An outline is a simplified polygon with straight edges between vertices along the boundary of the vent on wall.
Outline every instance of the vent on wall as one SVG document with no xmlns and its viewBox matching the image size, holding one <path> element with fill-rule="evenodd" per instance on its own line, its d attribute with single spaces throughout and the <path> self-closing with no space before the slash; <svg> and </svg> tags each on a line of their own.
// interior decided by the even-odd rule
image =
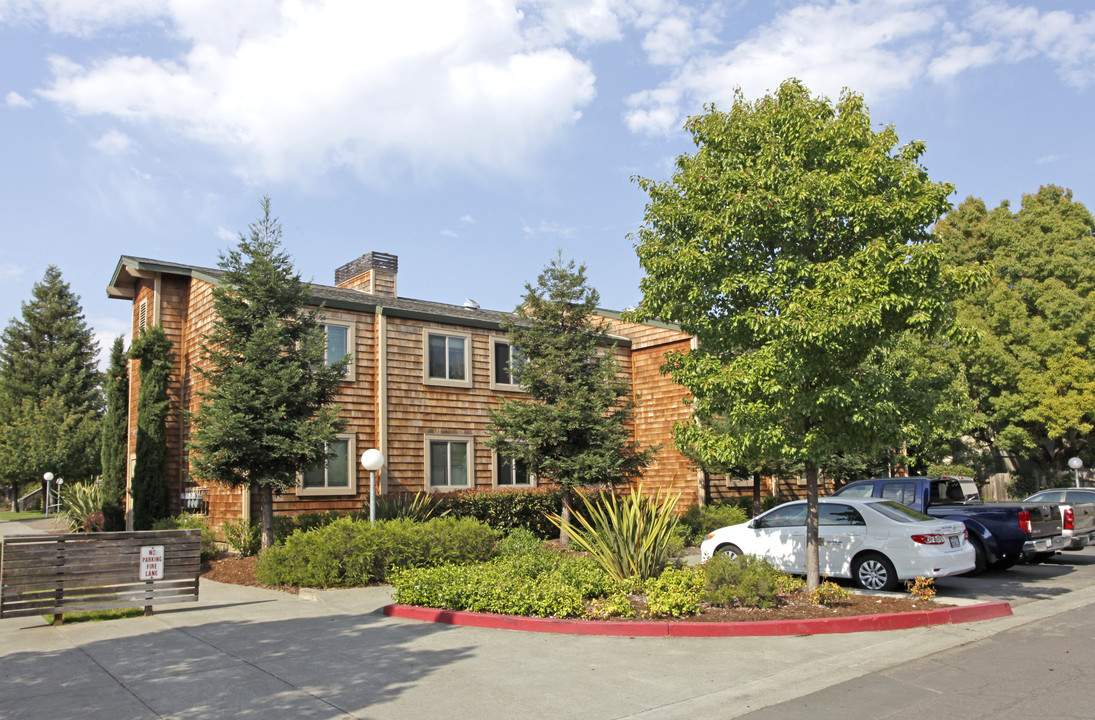
<svg viewBox="0 0 1095 720">
<path fill-rule="evenodd" d="M 138 314 L 138 325 L 137 329 L 139 333 L 147 330 L 148 324 L 148 300 L 143 300 L 139 303 Z"/>
</svg>

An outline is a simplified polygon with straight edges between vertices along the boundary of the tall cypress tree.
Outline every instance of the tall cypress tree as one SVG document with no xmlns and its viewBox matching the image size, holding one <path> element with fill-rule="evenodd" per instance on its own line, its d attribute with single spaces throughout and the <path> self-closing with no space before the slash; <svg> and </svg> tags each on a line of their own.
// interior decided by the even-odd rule
<svg viewBox="0 0 1095 720">
<path fill-rule="evenodd" d="M 126 470 L 129 380 L 124 341 L 124 337 L 117 337 L 111 350 L 111 363 L 107 372 L 105 384 L 106 398 L 106 412 L 103 419 L 101 454 L 102 480 L 104 491 L 104 529 L 110 531 L 122 530 L 125 526 L 123 500 L 126 487 Z"/>
<path fill-rule="evenodd" d="M 86 322 L 78 297 L 73 293 L 56 266 L 49 266 L 41 282 L 34 285 L 31 300 L 22 304 L 22 319 L 12 319 L 0 338 L 0 484 L 18 486 L 40 481 L 46 471 L 70 481 L 89 479 L 100 473 L 99 438 L 102 409 L 101 376 L 96 367 L 97 344 Z"/>
<path fill-rule="evenodd" d="M 134 471 L 132 483 L 133 530 L 150 530 L 153 522 L 170 515 L 169 494 L 167 476 L 167 448 L 166 425 L 169 408 L 167 391 L 168 379 L 173 365 L 172 344 L 161 326 L 152 326 L 134 341 L 130 351 L 131 356 L 140 360 L 139 378 L 140 382 L 137 410 L 137 433 Z"/>
</svg>

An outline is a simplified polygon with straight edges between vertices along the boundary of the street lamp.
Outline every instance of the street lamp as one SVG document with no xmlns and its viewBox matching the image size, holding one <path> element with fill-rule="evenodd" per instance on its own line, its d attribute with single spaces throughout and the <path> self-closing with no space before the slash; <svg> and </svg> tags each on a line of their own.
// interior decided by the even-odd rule
<svg viewBox="0 0 1095 720">
<path fill-rule="evenodd" d="M 1076 489 L 1080 487 L 1079 475 L 1078 474 L 1080 469 L 1083 468 L 1084 464 L 1081 458 L 1077 457 L 1073 457 L 1068 460 L 1068 466 L 1074 470 L 1074 480 Z"/>
<path fill-rule="evenodd" d="M 378 449 L 368 449 L 361 455 L 361 463 L 362 467 L 370 472 L 369 501 L 370 523 L 375 523 L 375 473 L 382 468 L 385 462 L 384 456 Z"/>
<path fill-rule="evenodd" d="M 44 512 L 45 516 L 49 516 L 50 496 L 50 483 L 53 481 L 54 477 L 53 473 L 48 471 L 42 476 L 45 483 L 45 491 Z"/>
</svg>

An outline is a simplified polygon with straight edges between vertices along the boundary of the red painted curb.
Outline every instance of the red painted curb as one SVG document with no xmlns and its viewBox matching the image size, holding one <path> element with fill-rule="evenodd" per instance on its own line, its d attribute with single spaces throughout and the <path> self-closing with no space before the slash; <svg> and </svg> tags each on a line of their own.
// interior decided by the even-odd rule
<svg viewBox="0 0 1095 720">
<path fill-rule="evenodd" d="M 651 621 L 599 621 L 515 616 L 447 610 L 392 604 L 382 607 L 383 613 L 391 617 L 473 627 L 565 634 L 642 637 L 726 637 L 802 635 L 892 630 L 935 625 L 964 623 L 1013 615 L 1008 602 L 990 602 L 979 604 L 916 612 L 784 621 L 731 622 L 724 623 Z"/>
</svg>

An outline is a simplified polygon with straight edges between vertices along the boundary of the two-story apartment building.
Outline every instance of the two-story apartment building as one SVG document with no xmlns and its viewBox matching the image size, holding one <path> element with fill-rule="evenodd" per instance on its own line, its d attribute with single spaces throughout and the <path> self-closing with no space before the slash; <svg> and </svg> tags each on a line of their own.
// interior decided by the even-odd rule
<svg viewBox="0 0 1095 720">
<path fill-rule="evenodd" d="M 387 460 L 378 477 L 379 493 L 534 487 L 537 479 L 483 445 L 488 434 L 488 411 L 504 399 L 522 395 L 507 371 L 511 349 L 500 325 L 507 313 L 398 297 L 397 289 L 398 258 L 373 251 L 335 270 L 335 285 L 312 284 L 313 303 L 322 308 L 330 359 L 351 358 L 337 401 L 347 426 L 329 450 L 335 457 L 324 467 L 305 474 L 298 487 L 275 498 L 275 513 L 286 514 L 322 510 L 358 510 L 367 502 L 369 475 L 357 461 L 364 449 L 377 447 Z M 216 527 L 226 519 L 251 516 L 257 496 L 225 486 L 199 486 L 188 476 L 186 450 L 189 429 L 182 409 L 197 411 L 203 382 L 194 369 L 201 357 L 203 337 L 214 322 L 212 290 L 220 282 L 221 270 L 123 255 L 107 289 L 109 296 L 132 302 L 132 337 L 148 326 L 161 324 L 174 345 L 175 365 L 169 385 L 169 479 L 174 510 L 199 504 Z M 602 312 L 620 363 L 640 401 L 631 432 L 642 445 L 662 446 L 642 479 L 646 491 L 668 490 L 681 493 L 682 506 L 694 505 L 702 496 L 702 475 L 672 446 L 672 424 L 687 417 L 686 391 L 659 371 L 667 351 L 690 349 L 693 338 L 670 325 L 628 323 L 618 313 Z M 136 404 L 139 382 L 136 361 L 130 361 L 130 457 L 135 450 Z"/>
</svg>

